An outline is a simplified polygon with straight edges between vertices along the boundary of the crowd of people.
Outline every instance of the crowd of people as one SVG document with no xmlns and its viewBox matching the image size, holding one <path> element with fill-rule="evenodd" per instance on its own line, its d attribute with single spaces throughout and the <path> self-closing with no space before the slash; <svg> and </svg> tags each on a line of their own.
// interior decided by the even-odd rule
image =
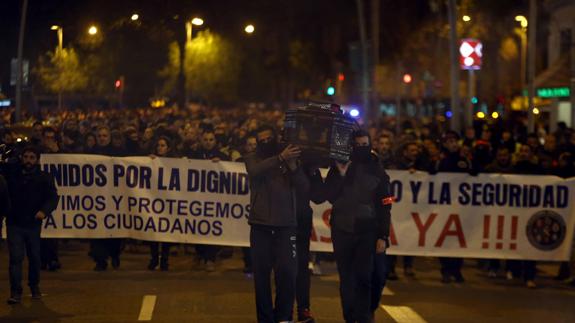
<svg viewBox="0 0 575 323">
<path fill-rule="evenodd" d="M 0 132 L 0 145 L 4 164 L 16 162 L 29 145 L 40 147 L 38 154 L 92 154 L 115 156 L 179 157 L 251 163 L 245 157 L 259 149 L 263 151 L 270 138 L 259 138 L 269 130 L 280 141 L 283 124 L 283 114 L 280 109 L 265 109 L 256 105 L 237 108 L 220 108 L 191 105 L 187 110 L 174 107 L 158 109 L 94 110 L 70 110 L 46 113 L 26 125 L 8 125 L 6 115 L 1 116 L 6 125 Z M 370 138 L 366 143 L 358 142 L 358 147 L 370 147 L 385 170 L 425 171 L 434 174 L 442 172 L 523 174 L 538 175 L 554 175 L 564 178 L 575 177 L 575 132 L 561 123 L 555 133 L 544 133 L 543 128 L 537 133 L 525 133 L 523 125 L 478 123 L 461 133 L 448 130 L 444 123 L 425 119 L 411 119 L 403 121 L 401 133 L 395 133 L 395 120 L 389 116 L 365 126 L 367 132 L 357 138 Z M 91 242 L 90 254 L 95 263 L 94 271 L 105 271 L 110 264 L 114 269 L 119 267 L 123 241 L 119 239 L 96 239 Z M 298 267 L 295 272 L 282 272 L 286 276 L 300 275 L 306 271 L 309 258 L 309 235 L 311 223 L 298 218 L 304 229 L 285 234 L 298 234 L 298 247 Z M 504 275 L 509 279 L 521 276 L 528 287 L 535 287 L 535 261 L 506 261 Z M 170 243 L 150 243 L 150 260 L 147 269 L 169 270 Z M 465 282 L 461 270 L 463 258 L 440 258 L 442 282 Z M 58 257 L 56 239 L 44 239 L 39 257 L 42 269 L 57 270 L 61 267 Z M 221 247 L 199 244 L 196 248 L 197 261 L 208 271 L 215 270 L 217 256 Z M 296 294 L 300 318 L 311 317 L 309 301 L 309 277 L 298 283 Z M 354 274 L 363 276 L 383 271 L 389 280 L 399 279 L 395 269 L 397 257 L 388 256 L 385 261 L 376 259 L 374 266 L 381 268 Z M 260 246 L 268 245 L 267 229 L 277 223 L 251 218 L 252 229 L 259 224 L 263 225 L 259 231 L 252 231 L 252 241 L 264 241 Z M 254 262 L 247 247 L 244 251 L 245 272 L 272 270 L 271 263 Z M 329 200 L 337 204 L 338 196 L 304 197 L 307 203 L 298 204 L 295 211 L 298 215 L 310 213 L 309 201 Z M 288 172 L 293 170 L 290 161 L 298 155 L 297 149 L 288 147 L 278 155 L 281 162 L 286 162 Z M 403 259 L 403 274 L 408 277 L 414 277 L 417 260 L 406 255 Z M 337 256 L 342 291 L 355 288 L 340 275 L 344 264 L 350 263 L 341 253 Z M 501 266 L 499 261 L 494 259 L 486 264 L 490 277 L 496 277 Z M 257 309 L 269 316 L 269 303 L 260 297 Z M 559 278 L 570 278 L 570 265 L 565 263 L 558 274 Z M 261 277 L 256 280 L 256 289 L 268 290 Z M 314 169 L 303 169 L 304 173 L 313 184 Z M 334 241 L 345 241 L 351 237 L 342 231 Z M 342 300 L 349 307 L 347 316 L 351 315 L 354 299 Z M 386 278 L 375 275 L 373 281 L 380 279 L 378 286 L 383 286 Z M 338 164 L 340 175 L 345 178 L 346 168 Z M 377 233 L 377 239 L 388 239 L 384 233 Z M 250 176 L 250 185 L 256 179 L 257 175 Z M 273 174 L 281 182 L 282 173 Z M 307 288 L 307 295 L 297 294 Z M 39 298 L 39 289 L 32 293 Z M 260 249 L 252 252 L 270 253 Z M 258 174 L 259 167 L 250 171 Z"/>
</svg>

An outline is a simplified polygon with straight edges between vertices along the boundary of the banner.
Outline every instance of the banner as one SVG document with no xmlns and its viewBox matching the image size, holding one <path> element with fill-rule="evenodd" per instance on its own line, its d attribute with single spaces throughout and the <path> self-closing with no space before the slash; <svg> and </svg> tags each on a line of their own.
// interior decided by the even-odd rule
<svg viewBox="0 0 575 323">
<path fill-rule="evenodd" d="M 43 168 L 55 177 L 60 198 L 57 210 L 44 221 L 42 236 L 50 238 L 129 238 L 154 241 L 240 246 L 249 246 L 249 184 L 244 164 L 174 158 L 127 157 L 123 158 L 89 155 L 42 155 Z M 388 254 L 485 258 L 549 260 L 569 260 L 575 224 L 575 178 L 565 180 L 551 176 L 506 175 L 490 174 L 471 176 L 464 174 L 443 173 L 435 175 L 419 172 L 389 171 L 393 195 L 397 198 L 392 209 L 391 247 Z M 329 226 L 330 204 L 325 203 L 313 206 L 314 216 L 311 248 L 315 251 L 332 251 Z"/>
</svg>

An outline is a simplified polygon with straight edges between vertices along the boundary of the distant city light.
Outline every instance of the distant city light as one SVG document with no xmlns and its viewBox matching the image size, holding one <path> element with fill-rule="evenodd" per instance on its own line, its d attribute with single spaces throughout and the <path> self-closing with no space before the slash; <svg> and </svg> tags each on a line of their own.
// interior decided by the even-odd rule
<svg viewBox="0 0 575 323">
<path fill-rule="evenodd" d="M 403 78 L 403 82 L 407 84 L 411 83 L 412 81 L 412 76 L 409 74 L 404 74 Z"/>
<path fill-rule="evenodd" d="M 499 117 L 499 113 L 497 112 L 493 112 L 491 115 L 493 119 L 497 119 Z"/>
<path fill-rule="evenodd" d="M 360 113 L 359 114 L 359 110 L 354 108 L 355 109 L 351 109 L 349 113 L 351 117 L 355 117 L 354 118 L 358 117 Z"/>
<path fill-rule="evenodd" d="M 91 35 L 96 35 L 98 32 L 98 28 L 96 26 L 92 26 L 88 29 L 88 33 Z"/>
<path fill-rule="evenodd" d="M 329 86 L 327 89 L 326 93 L 328 94 L 326 95 L 333 96 L 335 93 L 335 88 L 333 86 Z"/>
<path fill-rule="evenodd" d="M 486 118 L 485 117 L 485 113 L 480 111 L 481 112 L 479 112 L 475 115 L 480 119 Z"/>
<path fill-rule="evenodd" d="M 538 115 L 540 112 L 541 111 L 537 108 L 533 108 L 533 114 Z"/>
<path fill-rule="evenodd" d="M 134 14 L 131 16 L 131 20 L 133 21 L 137 21 L 139 19 L 139 15 L 138 14 Z"/>
<path fill-rule="evenodd" d="M 9 100 L 0 100 L 0 107 L 9 107 L 11 105 L 11 101 Z"/>
<path fill-rule="evenodd" d="M 477 104 L 478 102 L 478 98 L 477 97 L 473 97 L 471 100 L 472 105 L 473 104 Z"/>
<path fill-rule="evenodd" d="M 246 33 L 250 34 L 254 32 L 255 31 L 255 27 L 254 26 L 250 24 L 251 25 L 247 25 L 244 30 L 245 30 Z"/>
<path fill-rule="evenodd" d="M 343 73 L 339 73 L 338 76 L 338 80 L 340 81 L 344 81 L 345 79 L 345 75 Z"/>
<path fill-rule="evenodd" d="M 57 25 L 53 25 L 52 27 L 51 25 L 51 30 L 58 30 L 60 27 Z"/>
<path fill-rule="evenodd" d="M 468 22 L 471 21 L 471 17 L 467 15 L 464 15 L 462 18 L 462 19 L 464 22 Z"/>
<path fill-rule="evenodd" d="M 445 116 L 448 118 L 452 118 L 453 114 L 452 111 L 446 111 Z"/>
</svg>

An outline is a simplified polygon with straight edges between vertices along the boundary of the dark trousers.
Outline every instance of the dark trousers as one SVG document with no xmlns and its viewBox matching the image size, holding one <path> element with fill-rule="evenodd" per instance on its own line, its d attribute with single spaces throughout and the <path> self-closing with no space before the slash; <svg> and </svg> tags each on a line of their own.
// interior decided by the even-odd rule
<svg viewBox="0 0 575 323">
<path fill-rule="evenodd" d="M 59 239 L 41 239 L 41 262 L 42 266 L 47 266 L 53 263 L 59 263 L 58 250 L 58 245 Z"/>
<path fill-rule="evenodd" d="M 7 238 L 9 253 L 9 272 L 11 291 L 13 295 L 22 295 L 22 267 L 25 254 L 28 256 L 28 284 L 30 288 L 38 287 L 40 279 L 40 268 L 41 264 L 40 249 L 41 249 L 40 242 L 41 226 L 31 227 L 7 226 Z"/>
<path fill-rule="evenodd" d="M 295 292 L 297 265 L 296 236 L 296 228 L 286 227 L 273 227 L 257 225 L 252 225 L 250 232 L 250 241 L 256 300 L 257 317 L 258 323 L 271 323 L 291 320 L 295 296 Z M 276 289 L 275 305 L 272 305 L 271 274 L 273 269 Z"/>
<path fill-rule="evenodd" d="M 151 261 L 153 261 L 157 263 L 160 259 L 162 263 L 164 262 L 167 263 L 168 261 L 171 244 L 172 243 L 160 242 L 150 242 L 150 251 Z M 161 255 L 160 252 L 160 248 L 161 250 Z"/>
<path fill-rule="evenodd" d="M 244 272 L 249 273 L 253 272 L 252 271 L 252 262 L 251 249 L 248 247 L 244 247 L 242 248 L 241 248 L 243 256 L 244 268 Z"/>
<path fill-rule="evenodd" d="M 92 239 L 92 256 L 95 262 L 106 267 L 107 263 L 108 257 L 115 259 L 119 259 L 121 252 L 121 250 L 123 239 L 113 238 L 107 239 Z"/>
<path fill-rule="evenodd" d="M 383 253 L 376 253 L 374 257 L 374 268 L 372 276 L 372 280 L 371 287 L 372 285 L 371 302 L 371 311 L 375 312 L 379 307 L 383 290 L 386 284 L 387 276 L 389 267 L 388 263 L 391 256 L 387 256 L 385 252 Z"/>
<path fill-rule="evenodd" d="M 389 272 L 395 272 L 396 263 L 397 263 L 398 256 L 393 255 L 389 255 L 388 257 L 387 255 L 387 262 L 389 266 Z M 413 266 L 413 261 L 414 257 L 412 256 L 403 256 L 403 267 L 406 268 L 412 268 Z"/>
<path fill-rule="evenodd" d="M 461 270 L 463 263 L 463 258 L 455 258 L 441 257 L 440 256 L 439 261 L 441 265 L 441 274 L 443 275 L 456 277 L 461 275 Z"/>
<path fill-rule="evenodd" d="M 221 247 L 212 245 L 205 245 L 199 244 L 195 246 L 196 250 L 196 253 L 199 258 L 204 261 L 204 263 L 208 261 L 215 262 L 217 257 L 218 252 L 220 251 Z"/>
<path fill-rule="evenodd" d="M 309 216 L 302 217 L 298 217 L 297 238 L 296 242 L 297 252 L 297 260 L 298 264 L 297 268 L 296 285 L 296 294 L 297 310 L 300 311 L 310 308 L 310 272 L 308 266 L 310 258 L 310 242 L 312 223 L 312 216 L 310 213 Z"/>
<path fill-rule="evenodd" d="M 506 263 L 506 270 L 512 272 L 513 276 L 518 277 L 522 276 L 524 281 L 534 280 L 536 275 L 536 261 L 508 260 Z"/>
<path fill-rule="evenodd" d="M 374 232 L 358 234 L 349 233 L 333 229 L 332 232 L 332 237 L 334 252 L 340 279 L 340 294 L 344 318 L 346 322 L 358 322 L 360 323 L 369 322 L 370 317 L 371 297 L 372 289 L 373 259 L 375 252 L 376 237 Z"/>
</svg>

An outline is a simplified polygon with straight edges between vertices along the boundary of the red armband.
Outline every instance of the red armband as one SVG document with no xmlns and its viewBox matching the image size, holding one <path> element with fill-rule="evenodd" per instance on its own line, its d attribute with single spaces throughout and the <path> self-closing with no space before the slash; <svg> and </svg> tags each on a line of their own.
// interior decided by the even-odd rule
<svg viewBox="0 0 575 323">
<path fill-rule="evenodd" d="M 391 197 L 387 197 L 382 199 L 381 201 L 383 206 L 388 205 L 392 205 L 395 200 L 395 199 L 392 195 Z"/>
</svg>

